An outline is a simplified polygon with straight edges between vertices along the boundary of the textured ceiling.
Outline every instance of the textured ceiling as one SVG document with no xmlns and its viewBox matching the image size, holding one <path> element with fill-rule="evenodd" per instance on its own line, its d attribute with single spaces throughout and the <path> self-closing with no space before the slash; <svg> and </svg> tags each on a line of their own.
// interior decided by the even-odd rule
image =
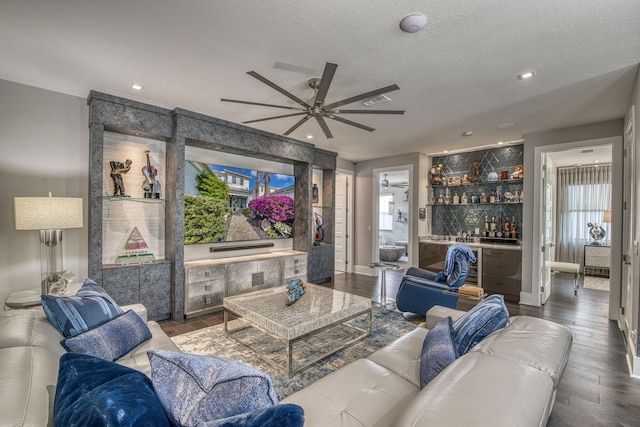
<svg viewBox="0 0 640 427">
<path fill-rule="evenodd" d="M 335 138 L 327 140 L 312 119 L 289 136 L 303 140 L 313 133 L 313 143 L 355 161 L 412 152 L 432 153 L 520 139 L 524 134 L 623 117 L 640 59 L 640 0 L 544 0 L 404 1 L 284 0 L 272 1 L 150 0 L 3 0 L 0 4 L 0 78 L 83 97 L 92 89 L 169 108 L 180 107 L 238 123 L 244 121 L 283 114 L 287 110 L 219 102 L 224 98 L 295 106 L 289 99 L 245 73 L 254 70 L 304 100 L 314 95 L 306 81 L 321 74 L 326 61 L 339 65 L 326 100 L 330 103 L 395 83 L 401 88 L 388 94 L 392 101 L 369 108 L 407 110 L 403 116 L 351 115 L 347 118 L 377 129 L 371 133 L 329 119 L 328 123 Z M 428 15 L 428 25 L 421 33 L 402 33 L 398 25 L 403 16 L 418 12 Z M 257 128 L 282 134 L 299 119 L 294 117 L 251 124 Z M 533 68 L 535 78 L 521 82 L 516 75 Z M 137 93 L 127 87 L 135 81 L 146 87 Z M 344 108 L 367 109 L 362 104 L 352 104 Z M 475 132 L 470 138 L 461 136 L 467 129 Z M 514 123 L 513 127 L 498 129 L 501 123 Z"/>
</svg>

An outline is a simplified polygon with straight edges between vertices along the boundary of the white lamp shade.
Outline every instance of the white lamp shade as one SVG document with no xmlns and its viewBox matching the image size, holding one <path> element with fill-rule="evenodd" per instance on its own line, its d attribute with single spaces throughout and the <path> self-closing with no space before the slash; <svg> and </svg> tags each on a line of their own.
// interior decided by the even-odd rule
<svg viewBox="0 0 640 427">
<path fill-rule="evenodd" d="M 603 215 L 603 218 L 602 223 L 611 223 L 611 211 L 605 211 Z"/>
<path fill-rule="evenodd" d="M 52 197 L 16 197 L 14 200 L 15 222 L 16 230 L 41 230 L 56 229 L 79 228 L 83 227 L 83 221 L 82 198 Z"/>
</svg>

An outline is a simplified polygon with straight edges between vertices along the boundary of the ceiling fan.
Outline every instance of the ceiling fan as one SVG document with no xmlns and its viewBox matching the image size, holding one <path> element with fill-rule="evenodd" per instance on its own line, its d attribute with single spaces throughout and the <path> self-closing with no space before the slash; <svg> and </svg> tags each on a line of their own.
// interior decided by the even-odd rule
<svg viewBox="0 0 640 427">
<path fill-rule="evenodd" d="M 325 99 L 337 68 L 337 64 L 326 63 L 321 79 L 315 78 L 309 80 L 309 86 L 314 89 L 315 94 L 312 100 L 306 102 L 254 71 L 246 73 L 255 78 L 296 102 L 301 107 L 295 107 L 222 98 L 221 101 L 286 109 L 301 111 L 295 113 L 269 117 L 242 122 L 246 124 L 294 116 L 304 116 L 282 135 L 289 135 L 312 117 L 315 118 L 326 137 L 334 138 L 325 120 L 327 118 L 334 120 L 371 132 L 375 129 L 339 116 L 339 114 L 404 114 L 404 110 L 372 110 L 338 109 L 344 105 L 371 98 L 399 89 L 399 87 L 395 84 L 329 104 L 325 104 Z"/>
</svg>

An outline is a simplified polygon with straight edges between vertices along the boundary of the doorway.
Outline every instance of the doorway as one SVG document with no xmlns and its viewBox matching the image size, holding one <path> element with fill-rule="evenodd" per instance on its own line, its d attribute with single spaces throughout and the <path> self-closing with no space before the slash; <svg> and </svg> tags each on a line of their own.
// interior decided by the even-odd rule
<svg viewBox="0 0 640 427">
<path fill-rule="evenodd" d="M 596 191 L 594 196 L 587 197 L 581 192 L 598 185 L 594 184 L 586 185 L 589 174 L 598 171 L 613 170 L 611 166 L 614 161 L 614 138 L 605 138 L 601 140 L 583 141 L 579 143 L 560 144 L 553 147 L 556 151 L 551 151 L 549 147 L 541 147 L 535 151 L 541 168 L 536 168 L 535 179 L 539 186 L 539 221 L 534 222 L 534 247 L 540 248 L 535 256 L 533 274 L 533 283 L 539 283 L 539 303 L 544 304 L 549 296 L 550 284 L 549 260 L 579 264 L 583 274 L 585 265 L 585 251 L 588 258 L 594 247 L 599 245 L 599 251 L 610 253 L 607 257 L 607 273 L 614 260 L 615 247 L 611 221 L 612 209 L 615 213 L 616 206 L 613 202 L 616 181 L 612 172 L 608 180 L 608 190 Z M 601 227 L 606 233 L 606 240 L 594 240 L 592 230 Z M 602 282 L 601 278 L 592 278 L 588 273 L 588 287 L 593 283 L 598 286 Z M 613 284 L 619 282 L 615 273 L 606 279 Z M 567 205 L 575 199 L 573 207 Z M 575 174 L 575 182 L 565 180 L 572 179 Z M 611 298 L 610 307 L 615 304 Z"/>
<path fill-rule="evenodd" d="M 411 259 L 411 225 L 413 218 L 411 218 L 412 207 L 410 178 L 411 174 L 411 165 L 394 168 L 376 170 L 374 174 L 374 208 L 377 221 L 377 227 L 374 231 L 374 260 L 397 264 L 402 268 L 408 267 Z"/>
</svg>

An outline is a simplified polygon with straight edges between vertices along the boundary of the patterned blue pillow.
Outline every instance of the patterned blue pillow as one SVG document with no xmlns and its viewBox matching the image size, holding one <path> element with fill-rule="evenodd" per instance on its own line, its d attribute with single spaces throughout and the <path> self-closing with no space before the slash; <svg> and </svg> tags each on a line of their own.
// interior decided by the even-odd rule
<svg viewBox="0 0 640 427">
<path fill-rule="evenodd" d="M 45 294 L 40 297 L 44 311 L 48 319 L 60 332 L 65 337 L 73 336 L 91 329 L 100 325 L 123 313 L 123 311 L 107 293 L 104 289 L 91 279 L 86 279 L 75 296 L 61 297 Z"/>
<path fill-rule="evenodd" d="M 303 427 L 304 423 L 304 412 L 303 408 L 296 404 L 289 403 L 285 404 L 280 404 L 258 411 L 239 415 L 219 420 L 211 421 L 199 424 L 198 427 L 299 427 Z"/>
<path fill-rule="evenodd" d="M 98 357 L 111 361 L 114 361 L 122 357 L 138 345 L 152 337 L 150 330 L 143 320 L 136 312 L 130 310 L 125 313 L 95 328 L 61 341 L 62 346 L 69 351 L 81 353 Z"/>
<path fill-rule="evenodd" d="M 423 388 L 445 368 L 459 357 L 455 344 L 455 339 L 452 318 L 447 317 L 440 320 L 427 334 L 423 342 L 420 365 L 420 387 Z"/>
<path fill-rule="evenodd" d="M 95 357 L 76 353 L 66 353 L 61 356 L 54 402 L 54 420 L 56 426 L 121 426 L 170 426 L 161 404 L 154 392 L 152 384 L 146 375 L 133 369 Z"/>
<path fill-rule="evenodd" d="M 218 420 L 264 409 L 277 404 L 278 400 L 270 377 L 263 373 L 236 361 L 176 352 L 158 350 L 147 352 L 150 362 L 154 389 L 171 421 L 175 424 L 188 427 L 204 422 Z"/>
<path fill-rule="evenodd" d="M 454 324 L 455 338 L 457 350 L 460 355 L 464 355 L 468 351 L 485 337 L 497 330 L 503 328 L 507 323 L 509 318 L 509 314 L 504 302 L 504 296 L 495 294 L 490 296 L 474 307 L 459 318 Z"/>
</svg>

